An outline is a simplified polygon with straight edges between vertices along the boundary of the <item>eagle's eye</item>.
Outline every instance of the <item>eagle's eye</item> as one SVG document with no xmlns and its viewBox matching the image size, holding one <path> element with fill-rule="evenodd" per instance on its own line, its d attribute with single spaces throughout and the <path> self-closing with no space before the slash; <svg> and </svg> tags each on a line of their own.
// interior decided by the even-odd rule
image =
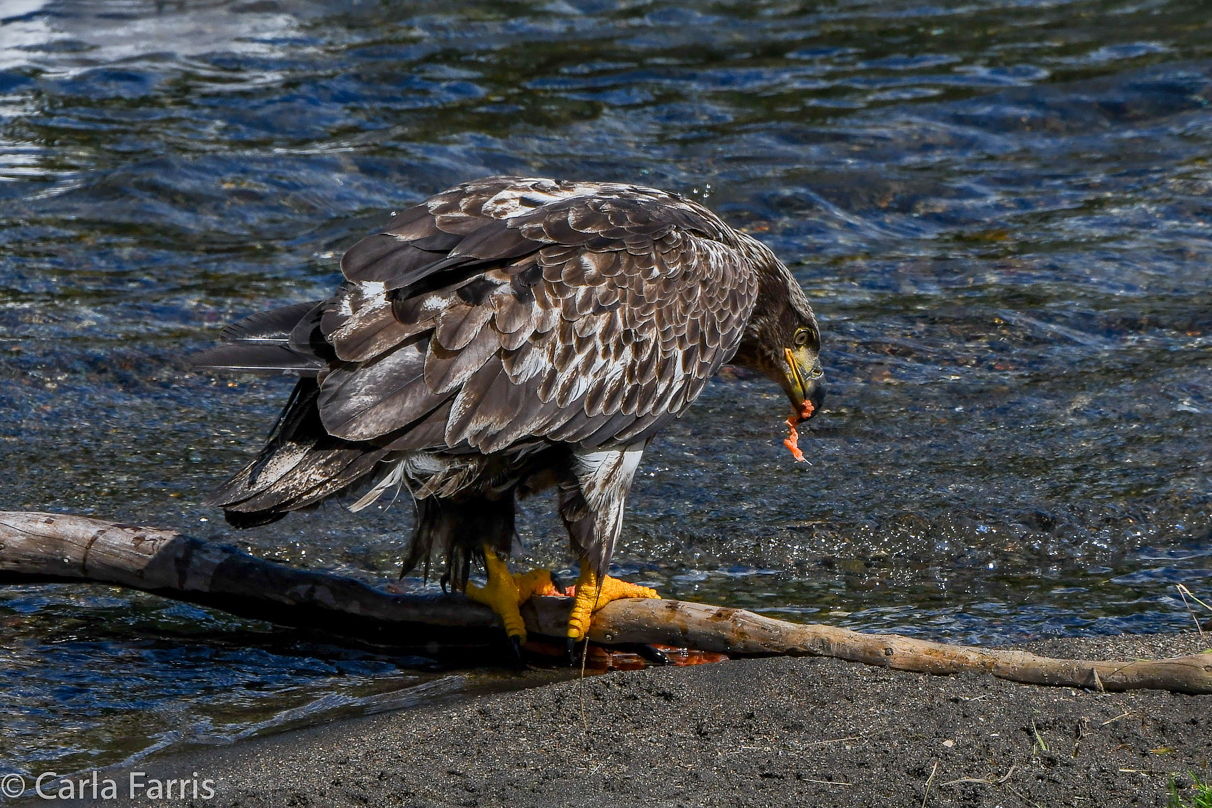
<svg viewBox="0 0 1212 808">
<path fill-rule="evenodd" d="M 810 336 L 808 329 L 801 328 L 796 331 L 794 338 L 794 345 L 797 347 L 802 347 L 808 344 Z"/>
</svg>

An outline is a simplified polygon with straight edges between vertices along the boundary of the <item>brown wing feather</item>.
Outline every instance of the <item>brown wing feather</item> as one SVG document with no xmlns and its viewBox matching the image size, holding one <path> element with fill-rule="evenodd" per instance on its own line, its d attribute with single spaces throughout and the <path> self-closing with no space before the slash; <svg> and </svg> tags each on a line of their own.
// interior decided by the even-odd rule
<svg viewBox="0 0 1212 808">
<path fill-rule="evenodd" d="M 320 328 L 341 361 L 321 382 L 320 415 L 331 434 L 358 440 L 380 439 L 395 446 L 411 445 L 405 427 L 424 422 L 427 446 L 432 444 L 438 413 L 446 412 L 443 440 L 449 448 L 470 447 L 486 453 L 538 438 L 592 445 L 641 440 L 686 409 L 720 365 L 734 353 L 756 298 L 757 277 L 742 241 L 710 212 L 695 203 L 649 188 L 493 177 L 446 192 L 397 217 L 384 232 L 354 246 L 342 263 L 348 282 L 325 310 Z M 425 351 L 420 382 L 416 362 L 395 359 L 396 351 L 412 351 L 417 338 Z M 400 363 L 408 378 L 397 378 L 384 371 Z"/>
</svg>

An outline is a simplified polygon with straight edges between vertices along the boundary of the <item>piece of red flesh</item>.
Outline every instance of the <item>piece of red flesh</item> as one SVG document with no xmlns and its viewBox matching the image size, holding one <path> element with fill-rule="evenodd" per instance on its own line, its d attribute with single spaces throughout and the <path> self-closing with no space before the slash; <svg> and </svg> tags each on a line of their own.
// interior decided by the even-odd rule
<svg viewBox="0 0 1212 808">
<path fill-rule="evenodd" d="M 797 462 L 804 462 L 805 458 L 798 446 L 798 432 L 795 425 L 800 420 L 805 420 L 813 414 L 814 410 L 813 404 L 807 400 L 802 403 L 800 413 L 794 413 L 785 420 L 790 432 L 789 436 L 785 439 L 784 444 L 790 451 Z"/>
<path fill-rule="evenodd" d="M 806 460 L 798 445 L 798 432 L 795 426 L 796 422 L 794 414 L 785 421 L 790 431 L 789 437 L 785 439 L 784 444 L 790 451 L 797 462 L 802 462 Z"/>
</svg>

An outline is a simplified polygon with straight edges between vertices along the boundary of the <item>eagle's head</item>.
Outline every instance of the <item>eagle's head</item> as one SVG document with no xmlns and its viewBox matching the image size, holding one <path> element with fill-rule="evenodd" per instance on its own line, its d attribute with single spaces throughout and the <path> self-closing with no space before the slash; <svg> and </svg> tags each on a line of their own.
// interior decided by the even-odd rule
<svg viewBox="0 0 1212 808">
<path fill-rule="evenodd" d="M 750 252 L 759 271 L 760 287 L 756 304 L 733 362 L 759 371 L 780 385 L 790 398 L 797 420 L 805 420 L 822 407 L 825 396 L 823 372 L 819 357 L 821 346 L 820 332 L 812 309 L 800 286 L 791 273 L 765 246 L 751 239 L 746 239 L 758 248 L 750 247 Z"/>
</svg>

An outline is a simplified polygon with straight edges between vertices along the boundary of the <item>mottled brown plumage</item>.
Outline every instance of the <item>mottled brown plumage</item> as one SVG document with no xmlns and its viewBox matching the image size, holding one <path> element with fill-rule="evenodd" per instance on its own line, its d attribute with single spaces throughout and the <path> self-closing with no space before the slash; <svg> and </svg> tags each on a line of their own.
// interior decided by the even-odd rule
<svg viewBox="0 0 1212 808">
<path fill-rule="evenodd" d="M 364 507 L 394 486 L 405 485 L 418 503 L 418 523 L 405 569 L 439 551 L 448 561 L 446 576 L 461 588 L 482 540 L 506 554 L 513 536 L 514 497 L 558 485 L 561 511 L 576 550 L 604 573 L 619 533 L 625 497 L 644 447 L 656 432 L 687 409 L 721 365 L 736 355 L 781 382 L 794 399 L 820 398 L 819 386 L 781 368 L 783 348 L 811 344 L 799 376 L 819 377 L 819 337 L 809 304 L 788 271 L 762 244 L 729 228 L 706 208 L 682 197 L 639 186 L 496 176 L 458 186 L 398 215 L 385 229 L 352 246 L 341 261 L 345 282 L 331 299 L 252 317 L 225 332 L 226 343 L 196 359 L 201 366 L 298 373 L 302 378 L 261 455 L 220 488 L 216 498 L 234 524 L 259 524 L 319 501 L 366 477 L 378 481 L 354 507 Z"/>
</svg>

